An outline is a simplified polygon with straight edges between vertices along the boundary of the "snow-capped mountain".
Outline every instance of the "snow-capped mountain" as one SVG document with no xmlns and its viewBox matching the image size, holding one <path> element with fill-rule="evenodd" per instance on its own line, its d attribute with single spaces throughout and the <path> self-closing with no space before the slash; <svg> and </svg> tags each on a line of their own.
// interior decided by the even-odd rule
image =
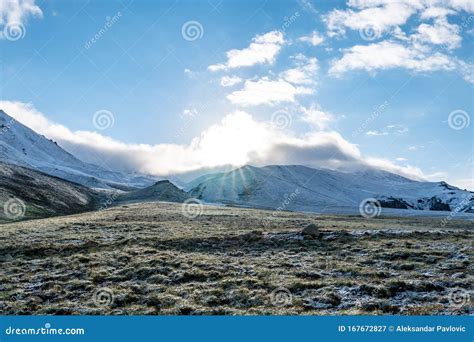
<svg viewBox="0 0 474 342">
<path fill-rule="evenodd" d="M 0 161 L 29 168 L 92 188 L 125 190 L 120 200 L 140 201 L 161 200 L 171 198 L 181 201 L 186 199 L 188 195 L 209 202 L 284 210 L 344 213 L 346 208 L 359 208 L 360 203 L 367 199 L 375 198 L 382 207 L 404 209 L 467 212 L 474 212 L 474 193 L 451 186 L 444 182 L 423 182 L 411 180 L 395 174 L 379 170 L 369 169 L 353 173 L 348 173 L 323 169 L 314 169 L 303 166 L 271 166 L 259 167 L 245 166 L 231 171 L 204 175 L 187 184 L 185 188 L 188 194 L 173 186 L 169 193 L 163 194 L 163 188 L 170 189 L 171 182 L 157 182 L 154 178 L 108 170 L 103 167 L 83 162 L 63 149 L 57 144 L 20 123 L 0 110 Z M 144 190 L 134 191 L 138 188 Z"/>
<path fill-rule="evenodd" d="M 314 169 L 302 166 L 268 166 L 260 168 L 249 166 L 245 166 L 232 171 L 202 176 L 187 185 L 186 188 L 192 196 L 205 201 L 284 210 L 309 211 L 335 211 L 334 208 L 358 208 L 361 202 L 370 198 L 378 200 L 382 207 L 425 210 L 442 210 L 462 212 L 471 211 L 474 204 L 474 193 L 456 188 L 443 182 L 423 182 L 411 180 L 385 171 L 369 169 L 354 173 L 346 173 L 323 169 Z"/>
<path fill-rule="evenodd" d="M 55 142 L 37 133 L 14 119 L 0 109 L 0 161 L 22 166 L 41 171 L 47 174 L 55 176 L 93 188 L 111 188 L 124 189 L 141 188 L 153 184 L 156 180 L 139 175 L 134 175 L 108 170 L 104 167 L 98 166 L 93 164 L 85 163 L 64 150 Z"/>
</svg>

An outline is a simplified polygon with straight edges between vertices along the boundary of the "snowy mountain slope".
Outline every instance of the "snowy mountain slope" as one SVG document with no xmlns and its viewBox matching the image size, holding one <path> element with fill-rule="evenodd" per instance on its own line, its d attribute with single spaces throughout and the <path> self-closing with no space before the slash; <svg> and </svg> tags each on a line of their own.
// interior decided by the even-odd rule
<svg viewBox="0 0 474 342">
<path fill-rule="evenodd" d="M 99 166 L 83 162 L 64 150 L 55 142 L 35 132 L 14 119 L 0 109 L 0 161 L 2 161 L 30 168 L 93 188 L 116 188 L 125 190 L 129 189 L 145 187 L 153 184 L 154 180 L 138 175 L 131 175 L 119 172 L 111 171 Z"/>
<path fill-rule="evenodd" d="M 203 176 L 187 185 L 190 195 L 208 202 L 216 202 L 285 210 L 318 211 L 325 208 L 349 207 L 358 208 L 361 202 L 368 198 L 374 198 L 380 201 L 382 207 L 424 210 L 456 210 L 460 212 L 468 211 L 474 203 L 474 193 L 453 187 L 443 182 L 419 182 L 380 170 L 367 170 L 355 173 L 345 173 L 331 170 L 317 169 L 295 166 L 268 166 L 260 168 L 249 166 L 245 166 L 229 172 Z"/>
<path fill-rule="evenodd" d="M 80 185 L 73 183 L 27 168 L 11 164 L 0 162 L 0 203 L 1 207 L 0 214 L 0 222 L 6 221 L 64 215 L 83 212 L 96 209 L 104 195 Z"/>
</svg>

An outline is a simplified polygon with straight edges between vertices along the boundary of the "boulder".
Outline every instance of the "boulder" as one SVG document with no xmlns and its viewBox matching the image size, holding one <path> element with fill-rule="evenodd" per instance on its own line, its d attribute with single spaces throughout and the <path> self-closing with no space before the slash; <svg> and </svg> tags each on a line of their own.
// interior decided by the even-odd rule
<svg viewBox="0 0 474 342">
<path fill-rule="evenodd" d="M 319 236 L 319 228 L 314 224 L 310 224 L 304 228 L 301 235 L 313 238 L 315 238 Z"/>
</svg>

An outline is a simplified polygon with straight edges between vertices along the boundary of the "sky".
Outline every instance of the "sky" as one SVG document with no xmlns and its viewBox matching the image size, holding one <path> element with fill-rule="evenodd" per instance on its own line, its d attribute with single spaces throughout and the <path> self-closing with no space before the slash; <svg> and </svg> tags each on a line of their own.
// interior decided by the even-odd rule
<svg viewBox="0 0 474 342">
<path fill-rule="evenodd" d="M 138 0 L 76 1 L 2 0 L 0 6 L 0 108 L 27 126 L 56 141 L 64 148 L 84 160 L 117 169 L 163 176 L 199 170 L 242 165 L 295 164 L 349 171 L 363 167 L 375 167 L 416 179 L 439 181 L 474 190 L 474 125 L 471 121 L 474 110 L 474 2 L 470 0 L 368 0 L 326 1 L 294 0 L 259 1 L 241 0 L 164 1 Z"/>
</svg>

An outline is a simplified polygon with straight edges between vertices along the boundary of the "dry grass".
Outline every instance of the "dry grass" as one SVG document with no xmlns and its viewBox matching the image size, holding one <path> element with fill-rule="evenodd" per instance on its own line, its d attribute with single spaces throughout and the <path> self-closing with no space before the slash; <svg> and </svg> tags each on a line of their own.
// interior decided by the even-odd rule
<svg viewBox="0 0 474 342">
<path fill-rule="evenodd" d="M 0 249 L 0 314 L 213 314 L 231 315 L 276 314 L 316 315 L 339 314 L 465 314 L 470 312 L 469 294 L 473 280 L 470 264 L 473 222 L 450 221 L 444 228 L 440 228 L 440 220 L 424 218 L 380 218 L 369 220 L 354 216 L 325 216 L 206 206 L 199 217 L 190 220 L 181 214 L 181 204 L 149 203 L 111 208 L 102 212 L 23 222 L 1 226 Z M 320 238 L 312 240 L 303 240 L 300 232 L 309 222 L 321 226 Z M 462 295 L 458 304 L 450 299 L 450 293 Z"/>
</svg>

